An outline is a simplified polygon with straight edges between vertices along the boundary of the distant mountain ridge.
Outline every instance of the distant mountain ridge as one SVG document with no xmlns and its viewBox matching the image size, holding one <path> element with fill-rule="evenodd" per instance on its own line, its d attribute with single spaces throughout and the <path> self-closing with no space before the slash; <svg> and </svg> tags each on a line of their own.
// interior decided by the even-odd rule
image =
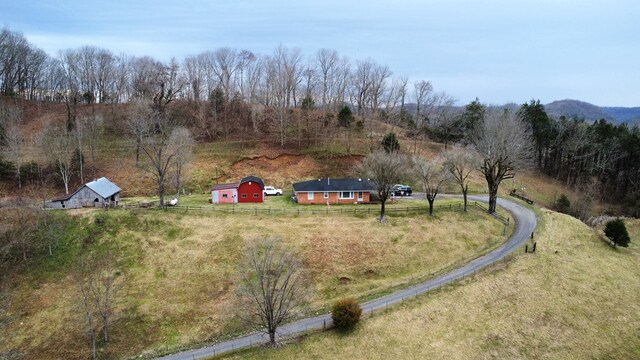
<svg viewBox="0 0 640 360">
<path fill-rule="evenodd" d="M 547 114 L 554 118 L 558 118 L 562 116 L 569 118 L 583 119 L 587 121 L 594 121 L 602 119 L 618 124 L 624 123 L 631 124 L 640 124 L 640 107 L 602 107 L 578 100 L 565 99 L 565 100 L 554 101 L 545 105 L 545 110 Z"/>
<path fill-rule="evenodd" d="M 569 119 L 574 118 L 591 122 L 603 119 L 616 124 L 626 123 L 630 125 L 640 125 L 640 107 L 602 107 L 578 100 L 564 99 L 566 100 L 558 100 L 544 105 L 546 113 L 551 117 L 557 119 L 562 115 Z M 502 105 L 487 105 L 491 108 L 507 109 L 512 112 L 517 112 L 522 104 L 510 103 Z M 416 103 L 407 103 L 404 110 L 414 115 L 416 112 Z M 460 112 L 464 111 L 465 104 L 458 106 L 452 106 L 455 110 Z"/>
</svg>

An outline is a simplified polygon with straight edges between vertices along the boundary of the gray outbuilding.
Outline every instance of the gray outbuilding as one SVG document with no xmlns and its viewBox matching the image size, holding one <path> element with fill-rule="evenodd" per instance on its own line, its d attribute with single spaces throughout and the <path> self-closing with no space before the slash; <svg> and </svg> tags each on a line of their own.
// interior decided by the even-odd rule
<svg viewBox="0 0 640 360">
<path fill-rule="evenodd" d="M 58 209 L 65 209 L 87 207 L 116 207 L 120 200 L 120 195 L 121 189 L 103 176 L 102 178 L 89 182 L 81 187 L 72 194 L 59 197 L 45 202 L 45 208 Z"/>
</svg>

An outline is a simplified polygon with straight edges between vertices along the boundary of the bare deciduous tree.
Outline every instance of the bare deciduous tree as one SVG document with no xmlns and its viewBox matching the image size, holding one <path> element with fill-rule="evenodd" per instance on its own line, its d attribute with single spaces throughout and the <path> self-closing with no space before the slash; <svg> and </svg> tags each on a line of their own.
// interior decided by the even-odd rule
<svg viewBox="0 0 640 360">
<path fill-rule="evenodd" d="M 513 178 L 518 170 L 530 164 L 532 150 L 532 142 L 529 129 L 518 117 L 507 111 L 499 110 L 487 111 L 485 118 L 478 127 L 473 139 L 473 143 L 482 160 L 479 170 L 484 176 L 487 182 L 489 194 L 489 213 L 496 213 L 497 193 L 500 184 L 503 180 Z"/>
<path fill-rule="evenodd" d="M 76 150 L 76 141 L 73 135 L 69 133 L 64 129 L 50 125 L 45 127 L 40 135 L 39 140 L 40 149 L 48 160 L 54 165 L 64 185 L 66 194 L 69 194 L 69 185 L 73 171 L 73 163 Z"/>
<path fill-rule="evenodd" d="M 0 125 L 4 131 L 3 132 L 3 140 L 6 147 L 6 153 L 15 166 L 15 172 L 19 188 L 22 188 L 22 180 L 20 174 L 21 161 L 23 156 L 23 144 L 24 138 L 22 130 L 22 111 L 20 107 L 16 106 L 10 106 L 0 103 Z"/>
<path fill-rule="evenodd" d="M 276 346 L 276 333 L 279 326 L 293 316 L 301 305 L 306 299 L 308 293 L 307 278 L 301 263 L 292 252 L 285 247 L 280 239 L 265 237 L 254 241 L 248 246 L 246 258 L 239 269 L 240 283 L 236 293 L 241 304 L 238 310 L 239 316 L 249 323 L 262 329 L 267 333 L 271 344 Z"/>
<path fill-rule="evenodd" d="M 88 115 L 82 115 L 78 117 L 78 125 L 81 130 L 83 139 L 89 148 L 92 169 L 95 171 L 96 167 L 96 162 L 95 157 L 98 150 L 99 141 L 104 129 L 104 120 L 102 116 L 98 114 L 92 114 Z"/>
<path fill-rule="evenodd" d="M 379 222 L 384 221 L 385 205 L 390 195 L 394 185 L 401 182 L 408 174 L 409 170 L 409 166 L 408 161 L 405 156 L 396 151 L 388 153 L 383 149 L 379 149 L 374 152 L 366 156 L 360 166 L 359 171 L 374 184 L 379 198 L 381 202 L 381 208 Z"/>
<path fill-rule="evenodd" d="M 432 216 L 434 202 L 439 192 L 440 188 L 448 179 L 448 173 L 443 165 L 443 161 L 441 159 L 437 158 L 431 160 L 423 159 L 425 158 L 413 157 L 414 172 L 421 184 L 429 205 L 429 215 Z"/>
<path fill-rule="evenodd" d="M 188 164 L 191 160 L 194 141 L 188 129 L 181 127 L 176 127 L 173 132 L 173 140 L 178 148 L 178 151 L 175 157 L 174 163 L 171 175 L 171 179 L 176 191 L 176 195 L 179 199 L 180 191 L 185 181 L 185 171 Z"/>
<path fill-rule="evenodd" d="M 476 169 L 479 166 L 477 156 L 466 149 L 458 148 L 445 153 L 445 158 L 446 160 L 445 165 L 455 182 L 460 186 L 463 196 L 464 207 L 463 208 L 466 213 L 467 208 L 468 200 L 467 202 L 468 188 L 468 178 L 472 171 Z"/>
<path fill-rule="evenodd" d="M 92 358 L 96 359 L 97 354 L 96 349 L 97 342 L 100 332 L 102 332 L 102 337 L 105 344 L 109 342 L 109 326 L 114 314 L 114 303 L 120 283 L 119 273 L 112 253 L 107 253 L 100 255 L 86 255 L 81 256 L 80 263 L 74 277 L 80 293 L 83 318 L 91 342 Z"/>
<path fill-rule="evenodd" d="M 187 163 L 189 157 L 180 157 L 189 152 L 193 142 L 188 129 L 177 126 L 175 121 L 170 115 L 156 111 L 146 111 L 143 105 L 141 113 L 131 115 L 135 118 L 131 120 L 137 132 L 139 129 L 140 143 L 140 147 L 146 161 L 140 162 L 139 166 L 150 174 L 155 178 L 158 189 L 159 203 L 160 207 L 164 205 L 165 188 L 168 175 L 172 169 L 176 166 L 176 162 L 181 162 L 180 169 Z"/>
<path fill-rule="evenodd" d="M 332 85 L 337 72 L 339 57 L 336 50 L 323 48 L 317 51 L 316 56 L 317 67 L 318 67 L 321 86 L 321 105 L 326 112 L 329 108 L 329 104 L 332 97 L 332 92 L 336 90 Z"/>
<path fill-rule="evenodd" d="M 430 101 L 431 101 L 432 105 L 428 115 L 430 132 L 435 138 L 435 139 L 444 143 L 446 151 L 450 142 L 454 141 L 462 137 L 462 124 L 459 112 L 457 110 L 454 106 L 456 99 L 452 96 L 444 92 L 439 92 L 441 93 L 434 94 Z"/>
</svg>

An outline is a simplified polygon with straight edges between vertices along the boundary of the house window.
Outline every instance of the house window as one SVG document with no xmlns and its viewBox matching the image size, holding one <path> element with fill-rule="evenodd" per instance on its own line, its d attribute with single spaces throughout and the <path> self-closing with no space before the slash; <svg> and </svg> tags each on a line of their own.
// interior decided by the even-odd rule
<svg viewBox="0 0 640 360">
<path fill-rule="evenodd" d="M 247 195 L 248 194 L 244 193 L 240 196 L 243 198 L 247 198 Z"/>
<path fill-rule="evenodd" d="M 314 192 L 308 192 L 307 195 L 308 200 L 313 200 L 314 196 Z"/>
<path fill-rule="evenodd" d="M 254 193 L 253 196 L 255 198 L 259 198 L 259 194 L 258 193 Z"/>
<path fill-rule="evenodd" d="M 222 198 L 226 198 L 224 199 L 228 198 L 228 194 L 222 194 Z"/>
<path fill-rule="evenodd" d="M 344 191 L 342 192 L 340 192 L 340 199 L 352 199 L 354 198 L 353 193 L 354 192 Z"/>
<path fill-rule="evenodd" d="M 329 192 L 324 192 L 323 198 L 326 199 L 330 198 L 329 197 Z"/>
</svg>

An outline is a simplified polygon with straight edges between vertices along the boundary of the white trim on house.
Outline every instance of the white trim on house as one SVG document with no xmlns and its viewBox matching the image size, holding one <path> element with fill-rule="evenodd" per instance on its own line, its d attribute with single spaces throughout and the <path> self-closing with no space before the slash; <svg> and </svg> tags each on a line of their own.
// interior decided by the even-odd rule
<svg viewBox="0 0 640 360">
<path fill-rule="evenodd" d="M 343 191 L 339 192 L 339 199 L 354 199 L 354 192 L 352 191 Z M 348 196 L 345 196 L 346 195 Z"/>
</svg>

